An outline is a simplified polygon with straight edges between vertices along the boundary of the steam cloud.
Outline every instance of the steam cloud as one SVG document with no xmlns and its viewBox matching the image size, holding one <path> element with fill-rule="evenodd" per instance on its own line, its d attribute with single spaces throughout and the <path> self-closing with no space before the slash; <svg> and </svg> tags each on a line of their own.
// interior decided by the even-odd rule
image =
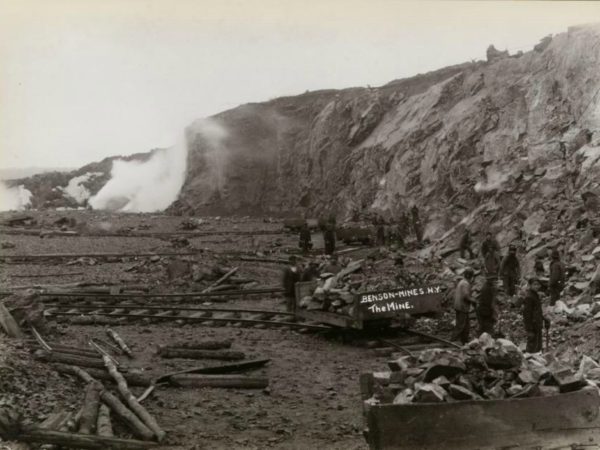
<svg viewBox="0 0 600 450">
<path fill-rule="evenodd" d="M 94 209 L 98 209 L 128 212 L 155 212 L 165 210 L 172 202 L 176 200 L 185 179 L 188 148 L 186 139 L 182 137 L 178 144 L 166 150 L 157 151 L 147 162 L 117 160 L 113 161 L 111 172 L 111 178 L 96 195 L 89 200 L 89 205 Z M 220 142 L 226 135 L 226 131 L 214 121 L 207 119 L 203 119 L 192 123 L 191 130 L 200 133 L 216 150 L 220 148 Z M 211 161 L 214 168 L 221 168 L 214 172 L 218 182 L 222 177 L 223 153 L 214 150 L 211 154 Z"/>
<path fill-rule="evenodd" d="M 32 193 L 21 185 L 14 187 L 7 187 L 4 182 L 0 182 L 0 211 L 22 210 L 29 206 L 30 206 Z"/>
</svg>

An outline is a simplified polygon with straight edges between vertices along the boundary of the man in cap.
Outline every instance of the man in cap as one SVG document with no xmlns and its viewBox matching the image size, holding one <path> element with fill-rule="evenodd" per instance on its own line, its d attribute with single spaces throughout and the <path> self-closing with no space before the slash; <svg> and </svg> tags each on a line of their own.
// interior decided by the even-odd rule
<svg viewBox="0 0 600 450">
<path fill-rule="evenodd" d="M 520 264 L 516 254 L 516 247 L 511 244 L 508 249 L 508 253 L 504 257 L 500 265 L 500 275 L 502 278 L 505 291 L 509 297 L 513 297 L 516 292 L 516 285 L 518 284 L 520 276 Z"/>
<path fill-rule="evenodd" d="M 542 330 L 544 325 L 548 328 L 551 326 L 549 320 L 543 316 L 541 301 L 539 294 L 541 287 L 540 280 L 536 277 L 530 277 L 527 291 L 523 300 L 523 307 L 522 311 L 525 330 L 527 334 L 527 342 L 526 351 L 530 353 L 535 353 L 542 350 Z"/>
<path fill-rule="evenodd" d="M 454 308 L 456 315 L 456 322 L 454 332 L 452 336 L 452 340 L 467 343 L 469 339 L 469 312 L 471 305 L 475 305 L 475 301 L 471 298 L 471 282 L 473 278 L 473 273 L 472 269 L 468 268 L 463 272 L 463 277 L 458 283 L 455 290 L 454 304 Z"/>
<path fill-rule="evenodd" d="M 559 253 L 557 249 L 553 249 L 551 255 L 550 271 L 549 284 L 550 304 L 553 306 L 560 297 L 560 294 L 564 286 L 565 278 L 565 272 L 564 267 L 561 262 Z"/>
</svg>

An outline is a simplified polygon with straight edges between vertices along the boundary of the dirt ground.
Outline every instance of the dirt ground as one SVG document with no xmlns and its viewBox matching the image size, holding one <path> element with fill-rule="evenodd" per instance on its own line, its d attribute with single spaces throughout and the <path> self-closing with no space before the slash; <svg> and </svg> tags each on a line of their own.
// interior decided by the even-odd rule
<svg viewBox="0 0 600 450">
<path fill-rule="evenodd" d="M 263 369 L 251 373 L 269 377 L 269 389 L 263 390 L 159 387 L 144 403 L 168 433 L 164 448 L 187 449 L 258 449 L 266 447 L 288 449 L 367 449 L 362 433 L 364 427 L 359 387 L 359 373 L 384 368 L 387 357 L 377 357 L 373 351 L 332 338 L 290 330 L 216 327 L 168 322 L 161 324 L 135 324 L 115 327 L 137 356 L 133 361 L 122 360 L 128 367 L 155 375 L 179 369 L 212 363 L 179 359 L 161 359 L 156 353 L 157 345 L 209 337 L 233 338 L 233 349 L 246 351 L 248 357 L 270 358 L 271 362 Z M 151 263 L 148 259 L 117 258 L 109 261 L 79 262 L 68 265 L 56 261 L 1 265 L 0 281 L 4 290 L 33 285 L 63 284 L 85 281 L 148 285 L 155 291 L 183 291 L 187 286 L 169 284 L 165 272 L 167 257 Z M 253 237 L 224 235 L 189 238 L 191 247 L 206 250 L 194 260 L 197 264 L 209 266 L 216 263 L 239 267 L 238 275 L 256 280 L 256 286 L 274 286 L 280 283 L 281 266 L 270 263 L 231 261 L 219 253 L 248 250 L 283 257 L 286 252 L 296 247 L 296 235 L 281 234 Z M 3 250 L 4 254 L 115 252 L 133 253 L 148 252 L 187 251 L 191 248 L 175 249 L 168 238 L 142 237 L 51 237 L 4 235 L 1 242 L 11 242 L 16 247 Z M 153 232 L 176 231 L 183 219 L 179 217 L 144 215 L 112 215 L 86 211 L 34 212 L 40 228 L 48 228 L 59 216 L 73 217 L 88 230 L 141 229 Z M 41 363 L 33 362 L 25 348 L 18 349 L 20 367 L 36 367 L 29 376 L 41 381 L 27 386 L 42 398 L 50 392 L 49 407 L 39 410 L 32 420 L 41 420 L 54 409 L 78 410 L 84 394 L 78 380 L 54 374 Z M 104 327 L 59 324 L 51 337 L 51 341 L 85 347 L 90 337 L 105 338 Z M 281 228 L 281 224 L 262 220 L 206 218 L 198 230 L 264 230 Z M 229 301 L 226 305 L 254 308 L 284 309 L 282 297 L 274 296 Z M 81 274 L 37 277 L 31 275 L 75 273 Z M 12 388 L 4 383 L 2 395 Z M 316 236 L 316 247 L 322 245 Z"/>
</svg>

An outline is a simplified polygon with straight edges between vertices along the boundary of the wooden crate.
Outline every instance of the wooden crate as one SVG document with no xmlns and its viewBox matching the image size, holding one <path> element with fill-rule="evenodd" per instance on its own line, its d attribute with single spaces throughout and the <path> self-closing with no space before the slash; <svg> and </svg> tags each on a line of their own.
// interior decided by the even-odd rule
<svg viewBox="0 0 600 450">
<path fill-rule="evenodd" d="M 466 401 L 434 404 L 417 403 L 408 405 L 377 405 L 364 408 L 368 427 L 368 442 L 371 449 L 426 450 L 499 449 L 503 448 L 518 449 L 579 448 L 592 449 L 600 447 L 600 396 L 595 388 L 586 388 L 579 391 L 552 396 L 517 399 Z M 368 395 L 372 381 L 367 373 L 361 377 L 361 388 L 364 400 Z"/>
</svg>

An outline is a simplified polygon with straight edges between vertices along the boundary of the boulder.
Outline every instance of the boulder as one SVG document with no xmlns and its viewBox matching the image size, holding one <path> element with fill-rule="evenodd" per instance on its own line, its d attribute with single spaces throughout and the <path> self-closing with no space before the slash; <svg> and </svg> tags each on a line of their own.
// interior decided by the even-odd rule
<svg viewBox="0 0 600 450">
<path fill-rule="evenodd" d="M 447 392 L 440 386 L 436 384 L 430 383 L 424 383 L 416 382 L 414 388 L 415 389 L 414 400 L 415 402 L 424 403 L 436 403 L 443 402 L 447 396 Z"/>
</svg>

